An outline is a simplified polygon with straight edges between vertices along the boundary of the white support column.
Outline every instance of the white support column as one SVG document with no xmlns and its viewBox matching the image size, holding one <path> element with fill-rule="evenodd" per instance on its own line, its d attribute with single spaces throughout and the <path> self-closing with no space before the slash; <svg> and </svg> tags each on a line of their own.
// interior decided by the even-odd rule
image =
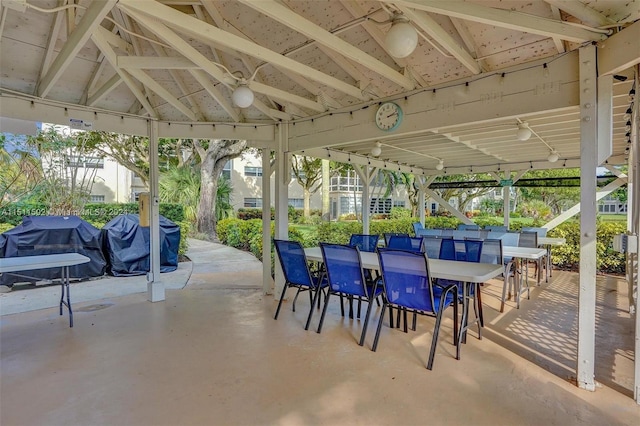
<svg viewBox="0 0 640 426">
<path fill-rule="evenodd" d="M 503 223 L 508 229 L 510 224 L 510 204 L 511 186 L 505 186 L 502 188 L 503 192 Z M 504 179 L 511 179 L 511 172 L 508 168 L 504 173 Z"/>
<path fill-rule="evenodd" d="M 370 214 L 369 210 L 370 200 L 370 192 L 371 170 L 368 165 L 359 166 L 354 164 L 354 169 L 360 179 L 363 183 L 363 188 L 361 198 L 362 208 L 361 206 L 363 229 L 363 234 L 369 234 L 370 228 Z"/>
<path fill-rule="evenodd" d="M 418 180 L 418 209 L 419 219 L 422 225 L 425 225 L 426 216 L 425 209 L 425 203 L 426 199 L 425 194 L 423 183 L 423 179 L 416 177 Z"/>
<path fill-rule="evenodd" d="M 596 46 L 590 45 L 579 49 L 579 64 L 581 119 L 581 140 L 580 159 L 581 175 L 580 184 L 581 194 L 579 292 L 577 367 L 577 383 L 579 387 L 591 391 L 595 391 L 595 315 L 596 293 L 596 192 L 596 175 L 598 147 L 597 138 L 598 117 L 597 112 L 597 79 Z"/>
<path fill-rule="evenodd" d="M 288 240 L 288 187 L 290 180 L 289 156 L 287 152 L 288 142 L 288 125 L 281 123 L 278 127 L 278 146 L 275 175 L 275 238 Z M 278 298 L 282 291 L 284 284 L 284 277 L 279 262 L 275 262 L 275 284 L 274 297 Z"/>
<path fill-rule="evenodd" d="M 154 120 L 148 120 L 149 150 L 149 200 L 150 206 L 149 210 L 150 238 L 150 269 L 147 275 L 147 297 L 150 302 L 165 301 L 165 288 L 160 276 L 160 243 L 159 220 L 159 195 L 158 191 L 159 187 L 158 180 L 159 175 L 158 166 L 158 123 Z"/>
<path fill-rule="evenodd" d="M 262 197 L 263 201 L 262 218 L 262 227 L 263 239 L 262 243 L 263 283 L 263 294 L 267 295 L 272 294 L 274 282 L 271 275 L 271 224 L 271 216 L 270 212 L 271 200 L 271 148 L 262 148 Z"/>
<path fill-rule="evenodd" d="M 634 109 L 632 113 L 631 145 L 631 152 L 632 166 L 628 171 L 634 185 L 628 187 L 628 192 L 629 198 L 628 207 L 631 206 L 632 214 L 632 230 L 636 235 L 640 234 L 640 185 L 637 184 L 640 180 L 640 109 L 638 105 L 638 96 L 636 93 L 634 101 Z M 634 306 L 635 320 L 635 357 L 634 398 L 636 403 L 640 404 L 640 355 L 640 313 L 640 305 L 638 301 L 638 278 L 640 274 L 639 268 L 638 255 L 634 254 L 632 258 L 631 266 L 631 274 L 633 278 L 629 283 L 629 297 L 630 309 Z M 635 85 L 637 93 L 640 84 L 640 65 L 635 65 Z"/>
</svg>

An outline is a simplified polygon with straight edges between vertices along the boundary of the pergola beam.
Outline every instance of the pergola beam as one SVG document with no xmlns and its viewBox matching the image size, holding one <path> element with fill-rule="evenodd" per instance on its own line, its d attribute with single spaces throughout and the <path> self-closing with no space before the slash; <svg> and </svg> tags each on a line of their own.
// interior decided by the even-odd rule
<svg viewBox="0 0 640 426">
<path fill-rule="evenodd" d="M 423 31 L 431 37 L 446 50 L 451 53 L 454 57 L 474 74 L 480 74 L 482 70 L 476 60 L 472 57 L 470 53 L 460 46 L 454 38 L 446 31 L 433 19 L 427 13 L 409 8 L 410 7 L 400 6 L 400 10 L 416 25 Z"/>
<path fill-rule="evenodd" d="M 467 20 L 528 33 L 536 34 L 551 38 L 556 37 L 569 41 L 580 43 L 588 41 L 601 41 L 606 39 L 607 35 L 599 31 L 575 26 L 548 18 L 538 17 L 510 10 L 488 7 L 473 3 L 456 1 L 420 0 L 379 0 L 386 3 L 392 3 L 397 5 Z"/>
<path fill-rule="evenodd" d="M 146 97 L 134 81 L 126 71 L 120 69 L 117 65 L 117 58 L 116 54 L 106 40 L 102 35 L 102 32 L 109 32 L 105 29 L 98 29 L 98 31 L 94 32 L 91 37 L 93 41 L 103 54 L 105 58 L 111 65 L 129 88 L 129 89 L 151 117 L 157 118 L 157 113 L 151 105 Z"/>
<path fill-rule="evenodd" d="M 543 0 L 547 3 L 564 11 L 580 20 L 586 24 L 596 27 L 600 27 L 615 24 L 613 20 L 608 18 L 601 13 L 589 7 L 583 3 L 577 0 Z"/>
<path fill-rule="evenodd" d="M 412 90 L 415 86 L 414 82 L 392 68 L 343 40 L 337 36 L 332 34 L 313 22 L 308 20 L 281 4 L 273 0 L 263 0 L 258 2 L 247 0 L 237 0 L 242 3 L 310 38 L 322 45 L 337 52 L 408 90 Z"/>
<path fill-rule="evenodd" d="M 204 41 L 224 46 L 257 58 L 269 63 L 274 63 L 281 67 L 297 73 L 331 87 L 357 99 L 364 100 L 365 97 L 360 89 L 308 66 L 300 63 L 287 57 L 243 38 L 222 30 L 200 20 L 184 14 L 156 1 L 142 3 L 132 0 L 119 0 L 119 7 L 123 8 L 128 12 L 138 12 L 159 20 L 179 31 Z"/>
<path fill-rule="evenodd" d="M 81 21 L 67 40 L 67 41 L 52 63 L 44 77 L 38 82 L 37 92 L 38 96 L 44 98 L 49 92 L 70 64 L 76 57 L 77 53 L 83 48 L 86 43 L 92 36 L 104 18 L 118 1 L 116 0 L 105 0 L 92 2 L 85 12 Z"/>
<path fill-rule="evenodd" d="M 147 74 L 143 70 L 133 69 L 129 70 L 130 74 L 138 80 L 179 111 L 192 121 L 198 121 L 195 113 L 180 101 L 166 89 Z"/>
</svg>

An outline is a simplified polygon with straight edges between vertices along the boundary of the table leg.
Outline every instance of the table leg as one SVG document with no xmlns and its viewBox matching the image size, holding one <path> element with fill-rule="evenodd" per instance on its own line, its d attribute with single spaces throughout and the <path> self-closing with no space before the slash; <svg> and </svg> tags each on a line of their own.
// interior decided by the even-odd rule
<svg viewBox="0 0 640 426">
<path fill-rule="evenodd" d="M 69 313 L 70 327 L 73 327 L 73 314 L 71 306 L 70 298 L 69 279 L 70 275 L 69 266 L 65 266 L 62 270 L 61 289 L 61 296 L 59 308 L 60 308 L 60 315 L 64 314 L 63 313 L 63 305 L 66 305 Z M 65 299 L 65 292 L 66 294 L 66 302 Z"/>
</svg>

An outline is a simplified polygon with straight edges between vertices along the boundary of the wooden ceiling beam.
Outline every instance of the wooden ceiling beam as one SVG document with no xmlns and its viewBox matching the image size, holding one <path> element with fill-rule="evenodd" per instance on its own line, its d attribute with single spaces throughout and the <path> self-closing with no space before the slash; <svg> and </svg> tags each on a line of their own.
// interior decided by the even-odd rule
<svg viewBox="0 0 640 426">
<path fill-rule="evenodd" d="M 332 34 L 316 24 L 301 16 L 285 6 L 273 0 L 264 0 L 257 2 L 249 0 L 237 0 L 244 4 L 312 39 L 318 43 L 341 54 L 350 59 L 408 90 L 415 88 L 414 82 L 402 74 L 335 35 Z"/>
<path fill-rule="evenodd" d="M 480 74 L 482 70 L 475 59 L 446 31 L 431 17 L 427 13 L 409 8 L 405 6 L 399 6 L 400 10 L 421 30 L 432 38 L 474 74 Z"/>
<path fill-rule="evenodd" d="M 40 79 L 36 91 L 39 97 L 45 98 L 49 92 L 76 56 L 99 26 L 102 21 L 117 2 L 117 0 L 106 0 L 102 1 L 92 2 L 85 12 L 81 21 L 76 27 L 72 34 L 68 37 L 67 41 L 52 63 L 44 77 Z"/>
<path fill-rule="evenodd" d="M 254 43 L 201 21 L 196 18 L 178 12 L 157 2 L 147 2 L 143 5 L 133 0 L 120 0 L 119 7 L 124 8 L 128 11 L 138 12 L 162 21 L 173 28 L 183 33 L 188 34 L 196 38 L 231 48 L 270 63 L 278 64 L 278 66 L 287 69 L 331 87 L 357 99 L 364 101 L 365 97 L 360 89 L 322 72 Z M 149 3 L 154 3 L 150 7 Z"/>
<path fill-rule="evenodd" d="M 472 21 L 494 26 L 511 29 L 517 31 L 541 35 L 547 37 L 558 37 L 564 40 L 581 43 L 588 41 L 602 41 L 607 39 L 607 35 L 598 30 L 574 26 L 568 23 L 504 9 L 488 7 L 473 3 L 456 1 L 418 0 L 379 0 L 382 2 L 394 4 L 424 11 Z"/>
</svg>

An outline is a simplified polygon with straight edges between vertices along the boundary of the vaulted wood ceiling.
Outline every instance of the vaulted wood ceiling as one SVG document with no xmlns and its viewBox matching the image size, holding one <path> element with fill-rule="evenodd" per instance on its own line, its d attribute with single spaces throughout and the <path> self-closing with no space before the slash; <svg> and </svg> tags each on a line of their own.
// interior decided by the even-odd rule
<svg viewBox="0 0 640 426">
<path fill-rule="evenodd" d="M 417 0 L 385 1 L 317 0 L 144 0 L 1 0 L 1 94 L 95 110 L 149 117 L 168 122 L 217 123 L 292 123 L 344 112 L 352 114 L 385 99 L 399 100 L 457 85 L 470 92 L 467 82 L 481 81 L 484 77 L 505 75 L 520 66 L 536 63 L 542 76 L 552 68 L 549 64 L 586 43 L 602 42 L 640 19 L 640 4 L 632 1 L 537 0 L 525 1 L 439 1 Z M 450 127 L 428 126 L 420 134 L 379 134 L 345 142 L 326 140 L 326 147 L 367 157 L 375 139 L 382 142 L 386 160 L 433 171 L 438 158 L 462 168 L 544 160 L 550 149 L 558 150 L 562 159 L 579 157 L 579 117 L 577 105 L 557 111 L 538 111 Z M 420 33 L 418 48 L 407 58 L 397 60 L 386 51 L 384 40 L 394 13 L 403 13 Z M 614 107 L 614 155 L 625 156 L 624 119 L 633 73 L 626 71 L 627 82 L 616 81 Z M 246 79 L 256 98 L 250 108 L 237 108 L 230 97 L 241 79 Z M 539 140 L 526 149 L 514 139 L 517 120 L 528 121 Z"/>
</svg>

